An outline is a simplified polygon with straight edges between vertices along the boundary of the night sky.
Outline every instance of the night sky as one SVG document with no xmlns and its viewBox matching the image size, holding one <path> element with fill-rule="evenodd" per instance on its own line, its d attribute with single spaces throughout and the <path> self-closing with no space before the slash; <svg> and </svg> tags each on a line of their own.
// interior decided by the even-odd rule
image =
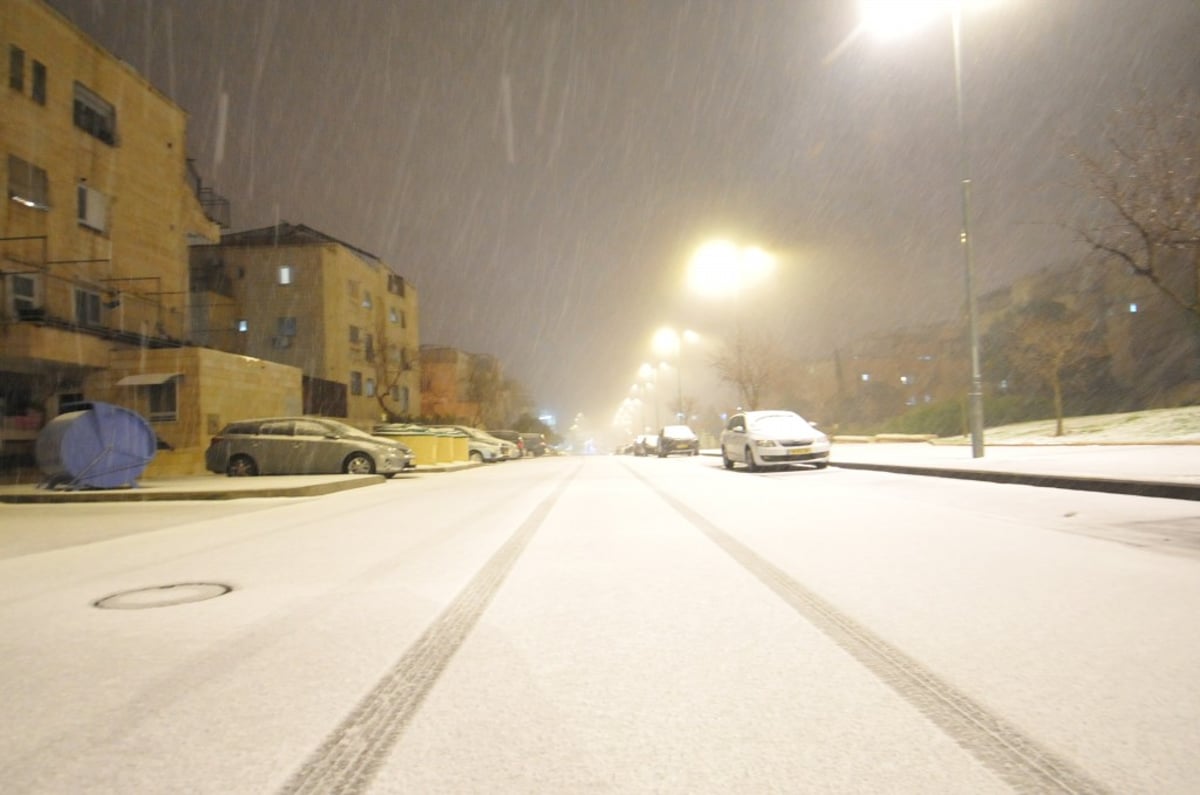
<svg viewBox="0 0 1200 795">
<path fill-rule="evenodd" d="M 651 352 L 650 336 L 661 325 L 687 326 L 712 341 L 729 330 L 730 307 L 687 291 L 685 269 L 696 247 L 715 236 L 762 247 L 779 259 L 772 281 L 742 292 L 737 311 L 770 326 L 794 356 L 825 356 L 860 334 L 888 327 L 959 317 L 965 291 L 960 247 L 959 149 L 949 20 L 897 39 L 853 35 L 858 22 L 853 0 L 582 0 L 575 2 L 412 0 L 54 0 L 50 3 L 189 112 L 189 150 L 206 182 L 232 200 L 234 229 L 300 222 L 378 254 L 420 290 L 422 341 L 496 355 L 546 411 L 610 417 Z M 1069 149 L 1099 147 L 1105 120 L 1143 92 L 1164 100 L 1200 83 L 1200 3 L 1195 0 L 999 0 L 966 16 L 963 77 L 974 205 L 972 227 L 980 291 L 998 287 L 1031 270 L 1081 260 L 1086 252 L 1063 225 L 1082 211 Z"/>
</svg>

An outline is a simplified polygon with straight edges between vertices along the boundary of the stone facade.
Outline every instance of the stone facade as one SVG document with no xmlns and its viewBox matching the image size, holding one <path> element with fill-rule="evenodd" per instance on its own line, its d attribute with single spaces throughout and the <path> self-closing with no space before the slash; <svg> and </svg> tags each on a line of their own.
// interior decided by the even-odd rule
<svg viewBox="0 0 1200 795">
<path fill-rule="evenodd" d="M 274 227 L 225 235 L 219 245 L 192 247 L 194 337 L 208 346 L 294 366 L 305 374 L 303 412 L 340 417 L 365 428 L 382 419 L 418 416 L 421 412 L 419 364 L 419 303 L 416 289 L 376 256 L 305 226 L 284 223 Z"/>
</svg>

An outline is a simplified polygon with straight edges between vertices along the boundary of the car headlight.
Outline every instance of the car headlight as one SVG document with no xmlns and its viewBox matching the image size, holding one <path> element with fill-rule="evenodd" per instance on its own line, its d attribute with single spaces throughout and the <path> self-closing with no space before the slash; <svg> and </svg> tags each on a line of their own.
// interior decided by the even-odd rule
<svg viewBox="0 0 1200 795">
<path fill-rule="evenodd" d="M 777 441 L 769 439 L 760 439 L 755 441 L 755 445 L 758 447 L 775 447 L 779 446 Z"/>
</svg>

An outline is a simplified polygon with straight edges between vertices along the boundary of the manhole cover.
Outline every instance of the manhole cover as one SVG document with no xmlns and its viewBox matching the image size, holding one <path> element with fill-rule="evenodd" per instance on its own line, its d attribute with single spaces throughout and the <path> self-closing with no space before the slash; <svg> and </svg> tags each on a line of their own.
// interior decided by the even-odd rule
<svg viewBox="0 0 1200 795">
<path fill-rule="evenodd" d="M 232 590 L 231 586 L 218 583 L 179 583 L 120 592 L 102 598 L 92 603 L 96 607 L 106 609 L 140 609 L 171 606 L 210 599 L 225 595 Z"/>
</svg>

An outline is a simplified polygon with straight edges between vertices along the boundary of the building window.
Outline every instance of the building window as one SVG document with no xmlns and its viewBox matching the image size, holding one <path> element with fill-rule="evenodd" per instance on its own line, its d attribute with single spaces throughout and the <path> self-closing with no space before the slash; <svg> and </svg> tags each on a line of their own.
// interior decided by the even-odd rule
<svg viewBox="0 0 1200 795">
<path fill-rule="evenodd" d="M 352 371 L 350 374 L 350 389 L 351 395 L 362 395 L 363 385 L 362 373 L 357 371 Z"/>
<path fill-rule="evenodd" d="M 360 286 L 358 281 L 354 280 L 348 280 L 348 293 L 351 299 L 357 299 L 359 294 Z"/>
<path fill-rule="evenodd" d="M 394 402 L 398 402 L 400 398 L 400 387 L 397 385 L 393 385 L 390 390 L 389 394 L 391 398 Z"/>
<path fill-rule="evenodd" d="M 80 184 L 77 188 L 77 219 L 80 225 L 104 233 L 107 229 L 107 218 L 108 196 L 86 185 Z"/>
<path fill-rule="evenodd" d="M 290 285 L 293 281 L 293 267 L 290 265 L 284 265 L 279 267 L 278 272 L 278 285 Z"/>
<path fill-rule="evenodd" d="M 373 304 L 370 292 L 368 291 L 364 291 L 364 295 L 362 303 L 362 307 L 367 308 L 372 308 Z"/>
<path fill-rule="evenodd" d="M 170 378 L 162 383 L 148 386 L 149 406 L 149 421 L 175 421 L 178 415 L 177 406 L 177 391 L 175 378 Z"/>
<path fill-rule="evenodd" d="M 403 413 L 407 413 L 410 409 L 410 395 L 409 388 L 406 386 L 402 388 L 401 403 L 400 408 Z"/>
<path fill-rule="evenodd" d="M 403 298 L 405 294 L 405 283 L 403 277 L 398 275 L 389 273 L 388 276 L 388 291 Z"/>
<path fill-rule="evenodd" d="M 1128 307 L 1128 312 L 1132 314 L 1134 313 L 1138 313 L 1139 307 L 1137 303 L 1130 303 Z"/>
<path fill-rule="evenodd" d="M 75 83 L 74 93 L 73 117 L 75 126 L 109 145 L 116 145 L 116 112 L 114 107 L 92 91 L 79 83 Z"/>
<path fill-rule="evenodd" d="M 42 209 L 49 209 L 48 180 L 45 170 L 13 155 L 8 155 L 8 192 L 9 198 L 31 208 Z"/>
<path fill-rule="evenodd" d="M 364 338 L 364 354 L 366 361 L 370 362 L 374 361 L 374 343 L 372 334 L 366 334 Z"/>
<path fill-rule="evenodd" d="M 295 336 L 297 332 L 297 320 L 295 317 L 285 316 L 277 318 L 277 333 L 273 340 L 273 344 L 275 348 L 280 349 L 291 347 Z"/>
<path fill-rule="evenodd" d="M 23 50 L 15 45 L 10 45 L 10 69 L 9 82 L 10 88 L 19 91 L 23 91 L 24 85 L 24 68 L 25 54 Z"/>
<path fill-rule="evenodd" d="M 352 325 L 349 328 L 349 343 L 356 344 L 360 342 L 360 328 L 356 326 Z"/>
<path fill-rule="evenodd" d="M 244 319 L 238 319 L 235 325 L 236 331 L 240 333 L 244 333 L 248 332 L 248 320 Z"/>
<path fill-rule="evenodd" d="M 10 290 L 12 296 L 13 312 L 18 319 L 33 317 L 39 311 L 39 305 L 37 293 L 37 281 L 35 275 L 15 274 L 9 277 Z"/>
<path fill-rule="evenodd" d="M 371 378 L 367 378 L 365 385 L 365 392 L 366 396 L 373 397 L 376 393 L 376 387 L 375 380 Z"/>
<path fill-rule="evenodd" d="M 861 381 L 866 382 L 870 381 L 870 375 L 867 373 L 862 373 L 860 376 Z"/>
<path fill-rule="evenodd" d="M 77 288 L 74 293 L 75 299 L 75 323 L 80 326 L 100 326 L 100 317 L 101 297 L 99 293 Z"/>
<path fill-rule="evenodd" d="M 32 64 L 32 86 L 31 95 L 34 101 L 43 106 L 46 104 L 47 80 L 47 71 L 45 65 L 35 59 Z"/>
</svg>

